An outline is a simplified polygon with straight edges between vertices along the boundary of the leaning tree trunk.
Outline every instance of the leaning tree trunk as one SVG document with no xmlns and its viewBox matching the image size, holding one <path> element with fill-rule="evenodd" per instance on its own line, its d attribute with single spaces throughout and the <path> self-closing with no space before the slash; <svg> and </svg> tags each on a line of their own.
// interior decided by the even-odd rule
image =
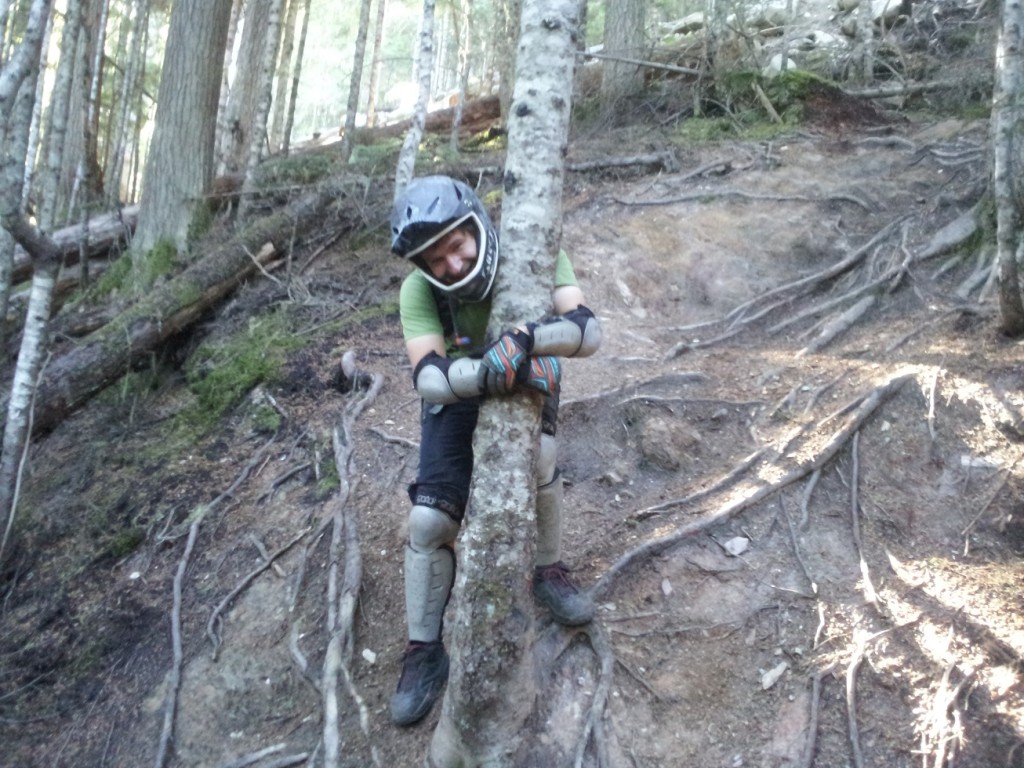
<svg viewBox="0 0 1024 768">
<path fill-rule="evenodd" d="M 399 154 L 394 191 L 395 201 L 401 196 L 414 174 L 420 141 L 423 134 L 430 94 L 433 58 L 434 40 L 433 28 L 434 22 L 435 0 L 424 0 L 419 39 L 419 47 L 416 70 L 419 90 L 411 125 Z"/>
<path fill-rule="evenodd" d="M 283 136 L 282 152 L 287 155 L 290 147 L 292 129 L 294 124 L 294 116 L 307 36 L 309 23 L 311 0 L 305 0 L 303 15 L 303 19 L 296 56 L 292 73 L 292 83 L 286 110 L 286 118 Z"/>
<path fill-rule="evenodd" d="M 539 402 L 526 395 L 485 401 L 474 437 L 475 467 L 466 526 L 460 543 L 454 628 L 451 634 L 452 665 L 441 716 L 430 747 L 429 763 L 438 768 L 521 765 L 516 753 L 523 747 L 523 728 L 536 702 L 532 653 L 534 608 L 529 587 L 534 555 L 535 509 L 535 445 L 539 435 Z M 561 201 L 570 115 L 578 0 L 526 0 L 523 9 L 504 183 L 503 213 L 500 236 L 503 266 L 496 280 L 490 328 L 491 334 L 549 313 L 555 262 L 561 239 Z"/>
<path fill-rule="evenodd" d="M 360 89 L 363 73 L 370 14 L 371 0 L 362 0 L 359 18 L 353 63 L 353 68 L 351 73 L 345 120 L 342 130 L 342 139 L 339 152 L 343 162 L 348 162 L 351 156 L 360 96 Z"/>
<path fill-rule="evenodd" d="M 253 196 L 256 186 L 256 176 L 267 137 L 267 129 L 273 92 L 274 72 L 277 59 L 278 44 L 280 35 L 280 20 L 283 0 L 269 0 L 268 19 L 265 31 L 265 37 L 257 91 L 257 101 L 250 128 L 249 145 L 241 197 L 238 213 L 239 220 L 245 217 L 253 203 Z"/>
<path fill-rule="evenodd" d="M 1024 9 L 1021 0 L 1006 0 L 996 53 L 996 82 L 991 121 L 993 156 L 993 188 L 997 218 L 997 262 L 1002 331 L 1013 336 L 1024 334 L 1024 312 L 1018 270 L 1021 247 L 1021 215 L 1018 206 L 1020 192 L 1013 171 L 1020 168 L 1024 158 L 1019 137 L 1022 125 L 1020 104 L 1024 82 Z"/>
<path fill-rule="evenodd" d="M 371 61 L 366 112 L 367 116 L 366 124 L 368 128 L 375 127 L 377 120 L 376 107 L 382 61 L 381 56 L 386 4 L 387 0 L 378 0 L 374 40 Z"/>
<path fill-rule="evenodd" d="M 20 232 L 29 226 L 23 212 L 22 196 L 27 138 L 34 106 L 40 52 L 51 5 L 47 0 L 36 0 L 32 6 L 21 44 L 0 72 L 0 126 L 4 127 L 8 144 L 0 158 L 0 225 L 17 240 Z M 0 559 L 14 520 L 17 481 L 31 421 L 31 406 L 37 378 L 46 352 L 47 327 L 53 283 L 46 280 L 56 272 L 51 259 L 41 258 L 36 266 L 30 303 L 9 400 L 0 456 L 0 514 L 4 522 L 0 542 Z"/>
</svg>

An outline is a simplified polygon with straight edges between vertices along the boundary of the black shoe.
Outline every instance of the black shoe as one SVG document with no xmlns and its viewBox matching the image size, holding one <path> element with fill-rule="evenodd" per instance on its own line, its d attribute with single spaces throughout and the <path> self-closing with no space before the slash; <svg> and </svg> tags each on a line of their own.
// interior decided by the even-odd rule
<svg viewBox="0 0 1024 768">
<path fill-rule="evenodd" d="M 411 725 L 422 719 L 430 710 L 437 699 L 448 677 L 449 659 L 441 641 L 424 643 L 420 642 L 410 642 L 403 655 L 402 673 L 396 691 L 391 700 L 391 719 L 397 725 Z"/>
<path fill-rule="evenodd" d="M 534 576 L 533 593 L 536 599 L 550 610 L 555 621 L 565 626 L 579 626 L 591 621 L 594 614 L 594 605 L 589 595 L 580 591 L 568 575 L 569 570 L 561 561 L 547 566 L 536 567 Z"/>
</svg>

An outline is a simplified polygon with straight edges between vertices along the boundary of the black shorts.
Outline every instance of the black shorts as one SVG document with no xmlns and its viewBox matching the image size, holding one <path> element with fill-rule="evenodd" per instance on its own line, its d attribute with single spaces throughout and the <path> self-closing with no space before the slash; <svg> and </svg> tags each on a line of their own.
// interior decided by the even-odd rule
<svg viewBox="0 0 1024 768">
<path fill-rule="evenodd" d="M 478 419 L 480 399 L 473 399 L 442 406 L 422 402 L 420 458 L 416 482 L 409 486 L 409 496 L 413 504 L 428 506 L 441 510 L 461 524 L 468 500 L 473 465 L 473 435 Z M 541 419 L 541 432 L 553 436 L 557 432 L 558 396 L 545 398 Z"/>
</svg>

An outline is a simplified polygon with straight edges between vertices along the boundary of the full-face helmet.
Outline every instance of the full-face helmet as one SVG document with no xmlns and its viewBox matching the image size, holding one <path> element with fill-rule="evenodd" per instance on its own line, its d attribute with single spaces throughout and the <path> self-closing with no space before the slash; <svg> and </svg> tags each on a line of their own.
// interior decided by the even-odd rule
<svg viewBox="0 0 1024 768">
<path fill-rule="evenodd" d="M 409 260 L 418 267 L 433 285 L 463 301 L 480 301 L 487 297 L 496 274 L 499 254 L 497 234 L 483 205 L 473 190 L 464 183 L 446 176 L 428 176 L 412 180 L 395 204 L 391 216 L 392 252 Z M 422 259 L 423 252 L 450 232 L 468 224 L 473 228 L 478 250 L 478 258 L 469 274 L 454 284 L 446 284 L 434 277 Z"/>
</svg>

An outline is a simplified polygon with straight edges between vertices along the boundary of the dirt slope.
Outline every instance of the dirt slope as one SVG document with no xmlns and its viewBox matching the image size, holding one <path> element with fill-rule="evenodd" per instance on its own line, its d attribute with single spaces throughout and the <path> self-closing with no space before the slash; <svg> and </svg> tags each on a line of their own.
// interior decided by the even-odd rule
<svg viewBox="0 0 1024 768">
<path fill-rule="evenodd" d="M 584 584 L 600 584 L 600 616 L 591 635 L 558 630 L 539 614 L 540 697 L 531 735 L 536 766 L 942 766 L 1024 766 L 1022 563 L 1020 558 L 1022 347 L 997 337 L 992 302 L 956 295 L 975 268 L 974 253 L 915 261 L 935 232 L 972 204 L 983 166 L 984 124 L 950 122 L 892 124 L 879 131 L 825 124 L 784 140 L 700 145 L 681 153 L 681 173 L 612 180 L 580 175 L 569 179 L 564 242 L 607 333 L 600 356 L 567 364 L 559 457 L 569 484 L 567 558 Z M 321 676 L 328 631 L 329 517 L 335 505 L 330 435 L 350 399 L 331 385 L 341 354 L 353 349 L 363 370 L 384 375 L 384 389 L 355 422 L 347 508 L 358 517 L 363 584 L 355 617 L 353 691 L 340 691 L 343 766 L 419 766 L 438 713 L 414 729 L 394 729 L 386 717 L 404 638 L 401 562 L 407 484 L 414 475 L 417 407 L 392 310 L 325 334 L 321 329 L 346 301 L 355 310 L 395 301 L 403 266 L 385 257 L 379 236 L 358 251 L 343 246 L 324 256 L 290 295 L 314 344 L 290 357 L 285 380 L 254 393 L 215 435 L 180 446 L 165 425 L 188 401 L 179 381 L 139 395 L 114 393 L 68 422 L 36 449 L 26 495 L 40 530 L 18 554 L 13 585 L 4 596 L 0 667 L 0 764 L 14 766 L 153 765 L 164 729 L 172 654 L 172 589 L 198 509 L 209 504 L 181 575 L 182 671 L 168 766 L 223 766 L 268 748 L 258 766 L 316 761 L 322 728 Z M 848 258 L 881 233 L 857 267 L 765 312 L 724 320 L 733 309 Z M 866 295 L 876 298 L 866 316 L 819 352 L 803 352 L 822 324 Z M 83 563 L 76 551 L 126 527 L 146 534 L 132 552 Z M 239 305 L 289 301 L 263 284 L 244 290 Z M 772 326 L 844 293 L 838 306 L 772 332 Z M 273 554 L 310 531 L 251 581 L 242 581 L 264 562 L 256 542 Z M 257 416 L 270 407 L 282 418 L 276 434 L 260 429 Z M 894 269 L 898 272 L 864 295 L 851 292 Z M 213 331 L 246 321 L 228 309 Z M 749 548 L 732 557 L 725 545 L 739 537 Z M 642 545 L 648 554 L 619 561 Z M 604 713 L 588 721 L 595 700 Z"/>
</svg>

